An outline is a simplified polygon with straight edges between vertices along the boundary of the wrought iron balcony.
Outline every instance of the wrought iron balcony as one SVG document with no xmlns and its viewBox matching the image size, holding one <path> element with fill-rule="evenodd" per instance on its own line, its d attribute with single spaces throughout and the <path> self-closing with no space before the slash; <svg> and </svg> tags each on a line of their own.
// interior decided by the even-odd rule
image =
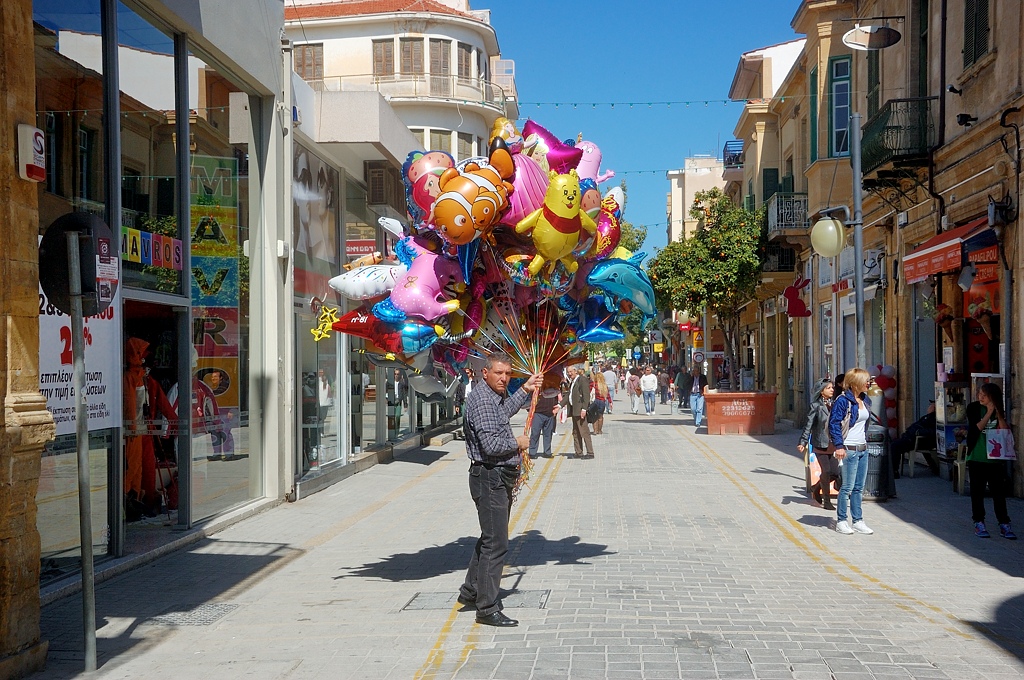
<svg viewBox="0 0 1024 680">
<path fill-rule="evenodd" d="M 809 228 L 808 213 L 808 196 L 804 193 L 777 192 L 769 198 L 766 210 L 768 238 L 792 232 L 800 232 L 792 235 L 801 236 L 806 235 Z"/>
<path fill-rule="evenodd" d="M 862 173 L 867 174 L 890 162 L 900 166 L 910 166 L 922 164 L 937 140 L 936 97 L 889 99 L 881 109 L 862 126 Z"/>
</svg>

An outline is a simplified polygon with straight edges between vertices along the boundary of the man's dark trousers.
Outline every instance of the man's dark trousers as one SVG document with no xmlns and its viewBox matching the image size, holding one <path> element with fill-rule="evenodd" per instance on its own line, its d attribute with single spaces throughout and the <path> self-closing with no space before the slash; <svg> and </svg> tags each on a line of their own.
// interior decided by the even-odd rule
<svg viewBox="0 0 1024 680">
<path fill-rule="evenodd" d="M 475 600 L 478 616 L 485 616 L 500 610 L 499 599 L 500 580 L 508 547 L 508 531 L 513 485 L 518 473 L 517 468 L 505 468 L 473 464 L 470 469 L 469 480 L 471 495 L 476 505 L 481 532 L 467 571 L 466 579 L 459 592 L 465 599 Z"/>
</svg>

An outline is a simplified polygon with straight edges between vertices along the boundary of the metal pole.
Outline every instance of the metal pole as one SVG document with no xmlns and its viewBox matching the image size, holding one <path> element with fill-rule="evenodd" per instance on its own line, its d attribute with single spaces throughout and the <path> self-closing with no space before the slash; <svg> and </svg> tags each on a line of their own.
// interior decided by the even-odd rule
<svg viewBox="0 0 1024 680">
<path fill-rule="evenodd" d="M 190 295 L 191 260 L 190 181 L 191 148 L 188 68 L 188 35 L 179 33 L 174 35 L 175 119 L 176 148 L 175 153 L 177 232 L 182 244 L 182 294 Z M 178 420 L 177 449 L 179 493 L 176 530 L 191 528 L 194 500 L 192 446 L 192 384 L 193 368 L 191 359 L 192 341 L 192 320 L 190 307 L 184 306 L 176 309 L 178 407 L 177 412 Z"/>
<path fill-rule="evenodd" d="M 76 427 L 82 582 L 82 594 L 85 672 L 96 671 L 96 627 L 93 554 L 92 548 L 91 493 L 88 436 L 88 415 L 85 394 L 84 339 L 84 324 L 82 303 L 81 272 L 79 257 L 79 232 L 69 232 L 67 236 L 69 269 L 70 310 L 76 415 Z"/>
<path fill-rule="evenodd" d="M 854 112 L 851 116 L 851 162 L 853 181 L 852 193 L 853 209 L 852 225 L 854 229 L 855 301 L 856 347 L 857 367 L 867 369 L 864 304 L 863 232 L 861 158 L 861 115 Z"/>
</svg>

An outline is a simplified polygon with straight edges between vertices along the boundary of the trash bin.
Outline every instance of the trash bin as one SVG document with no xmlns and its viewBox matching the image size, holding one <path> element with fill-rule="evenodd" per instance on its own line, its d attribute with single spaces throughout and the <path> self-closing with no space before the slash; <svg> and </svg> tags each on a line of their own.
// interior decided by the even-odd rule
<svg viewBox="0 0 1024 680">
<path fill-rule="evenodd" d="M 896 495 L 895 484 L 892 468 L 888 434 L 887 429 L 879 423 L 873 416 L 867 427 L 867 437 L 868 469 L 862 499 L 883 502 Z"/>
</svg>

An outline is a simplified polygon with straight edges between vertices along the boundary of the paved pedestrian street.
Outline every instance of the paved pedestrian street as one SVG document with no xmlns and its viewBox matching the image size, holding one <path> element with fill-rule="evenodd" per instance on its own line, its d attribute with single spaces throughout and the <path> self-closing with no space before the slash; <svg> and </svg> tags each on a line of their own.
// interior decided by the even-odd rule
<svg viewBox="0 0 1024 680">
<path fill-rule="evenodd" d="M 98 586 L 99 668 L 98 678 L 369 678 L 780 678 L 852 680 L 874 678 L 1019 678 L 1024 676 L 1024 583 L 1021 558 L 1024 542 L 973 537 L 969 500 L 921 466 L 915 479 L 898 479 L 899 499 L 865 505 L 865 518 L 876 534 L 844 536 L 833 531 L 834 516 L 808 500 L 795 429 L 764 437 L 707 436 L 703 428 L 695 433 L 689 413 L 633 416 L 621 400 L 595 440 L 596 459 L 572 459 L 571 435 L 565 425 L 556 433 L 554 457 L 535 460 L 533 479 L 512 511 L 512 540 L 503 583 L 506 613 L 521 621 L 516 629 L 482 627 L 454 601 L 479 530 L 468 490 L 464 445 L 457 441 L 375 466 L 299 503 L 275 507 L 192 546 Z M 80 599 L 73 595 L 43 609 L 43 637 L 51 642 L 47 671 L 37 677 L 72 677 L 81 667 Z M 1010 512 L 1024 529 L 1022 501 L 1010 499 Z"/>
</svg>

